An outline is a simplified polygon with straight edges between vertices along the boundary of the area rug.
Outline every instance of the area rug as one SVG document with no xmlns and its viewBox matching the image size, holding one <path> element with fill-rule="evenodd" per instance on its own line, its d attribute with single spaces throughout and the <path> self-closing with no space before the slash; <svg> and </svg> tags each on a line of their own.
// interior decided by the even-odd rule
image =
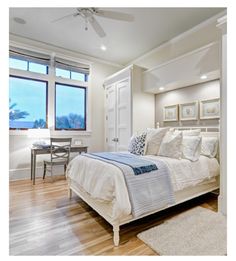
<svg viewBox="0 0 236 261">
<path fill-rule="evenodd" d="M 227 251 L 227 238 L 226 217 L 219 213 L 200 207 L 195 207 L 170 219 L 155 227 L 140 233 L 136 236 L 140 239 L 160 255 L 166 255 L 170 256 L 174 255 L 179 256 L 199 256 L 206 255 L 204 256 L 226 255 Z"/>
</svg>

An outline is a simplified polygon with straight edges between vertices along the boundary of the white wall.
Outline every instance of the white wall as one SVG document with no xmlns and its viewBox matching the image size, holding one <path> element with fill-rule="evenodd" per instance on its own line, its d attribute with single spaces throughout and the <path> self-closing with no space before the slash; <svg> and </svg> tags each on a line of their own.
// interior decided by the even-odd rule
<svg viewBox="0 0 236 261">
<path fill-rule="evenodd" d="M 89 151 L 102 151 L 104 148 L 104 95 L 103 82 L 106 77 L 119 70 L 119 67 L 105 62 L 91 59 L 88 57 L 88 62 L 92 60 L 90 72 L 90 80 L 89 86 L 90 104 L 88 104 L 89 108 L 90 123 L 91 132 L 81 134 L 80 132 L 64 133 L 64 135 L 68 135 L 74 139 L 78 139 L 82 140 L 83 144 L 89 146 Z M 21 135 L 20 131 L 10 132 L 9 139 L 9 159 L 10 179 L 30 178 L 30 146 L 35 139 L 27 137 L 27 134 Z M 74 53 L 60 48 L 56 48 L 50 45 L 40 44 L 33 41 L 29 41 L 26 39 L 13 37 L 12 39 L 20 43 L 37 46 L 38 48 L 42 48 L 59 52 L 69 56 L 80 58 L 80 54 Z M 38 162 L 36 175 L 42 176 L 42 172 L 41 163 L 45 156 L 37 156 Z M 85 59 L 84 54 L 82 59 Z"/>
<path fill-rule="evenodd" d="M 220 84 L 218 79 L 213 81 L 207 82 L 175 90 L 156 95 L 156 103 L 155 113 L 156 117 L 155 120 L 160 123 L 160 126 L 215 126 L 219 124 L 219 119 L 202 120 L 188 121 L 167 122 L 163 122 L 163 110 L 164 106 L 172 105 L 177 104 L 203 100 L 215 98 L 220 98 Z"/>
</svg>

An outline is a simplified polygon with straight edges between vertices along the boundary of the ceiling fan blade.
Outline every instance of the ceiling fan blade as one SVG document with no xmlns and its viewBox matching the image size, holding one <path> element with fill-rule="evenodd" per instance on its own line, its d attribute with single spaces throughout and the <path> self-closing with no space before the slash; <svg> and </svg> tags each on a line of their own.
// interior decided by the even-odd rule
<svg viewBox="0 0 236 261">
<path fill-rule="evenodd" d="M 130 22 L 134 21 L 134 16 L 130 14 L 118 12 L 105 10 L 96 10 L 95 15 L 111 19 L 119 20 L 124 21 Z"/>
<path fill-rule="evenodd" d="M 69 17 L 75 16 L 79 13 L 73 13 L 69 14 L 59 18 L 52 21 L 50 22 L 53 23 L 54 23 Z"/>
<path fill-rule="evenodd" d="M 87 18 L 88 20 L 88 21 L 95 31 L 100 37 L 105 37 L 106 35 L 106 34 L 103 29 L 97 21 L 93 16 L 91 16 Z"/>
</svg>

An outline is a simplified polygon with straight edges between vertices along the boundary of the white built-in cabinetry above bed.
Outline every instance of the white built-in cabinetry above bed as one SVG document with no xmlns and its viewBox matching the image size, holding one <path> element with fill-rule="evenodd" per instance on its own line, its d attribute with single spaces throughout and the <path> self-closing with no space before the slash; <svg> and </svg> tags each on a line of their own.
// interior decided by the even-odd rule
<svg viewBox="0 0 236 261">
<path fill-rule="evenodd" d="M 173 59 L 158 65 L 143 72 L 143 90 L 150 93 L 160 93 L 159 87 L 165 87 L 165 91 L 170 91 L 179 88 L 185 87 L 196 84 L 220 78 L 220 47 L 219 42 L 212 42 L 212 43 L 184 54 Z M 205 80 L 201 79 L 202 74 L 208 77 Z"/>
</svg>

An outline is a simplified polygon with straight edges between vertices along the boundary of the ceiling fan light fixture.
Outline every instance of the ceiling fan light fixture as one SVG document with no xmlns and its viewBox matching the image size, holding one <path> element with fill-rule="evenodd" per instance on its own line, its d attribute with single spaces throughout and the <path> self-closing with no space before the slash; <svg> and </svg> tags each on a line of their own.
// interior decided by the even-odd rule
<svg viewBox="0 0 236 261">
<path fill-rule="evenodd" d="M 65 16 L 58 18 L 52 21 L 53 23 L 65 19 L 69 17 L 78 17 L 78 16 L 82 17 L 85 21 L 85 31 L 88 31 L 88 28 L 87 23 L 91 26 L 98 36 L 102 38 L 106 36 L 106 34 L 102 27 L 95 17 L 97 16 L 120 21 L 131 22 L 135 19 L 132 15 L 125 13 L 117 12 L 113 11 L 103 10 L 99 8 L 89 7 L 91 8 L 85 7 L 79 8 L 78 6 L 75 13 L 65 15 Z M 104 51 L 107 49 L 105 47 L 105 50 L 101 49 Z"/>
</svg>

